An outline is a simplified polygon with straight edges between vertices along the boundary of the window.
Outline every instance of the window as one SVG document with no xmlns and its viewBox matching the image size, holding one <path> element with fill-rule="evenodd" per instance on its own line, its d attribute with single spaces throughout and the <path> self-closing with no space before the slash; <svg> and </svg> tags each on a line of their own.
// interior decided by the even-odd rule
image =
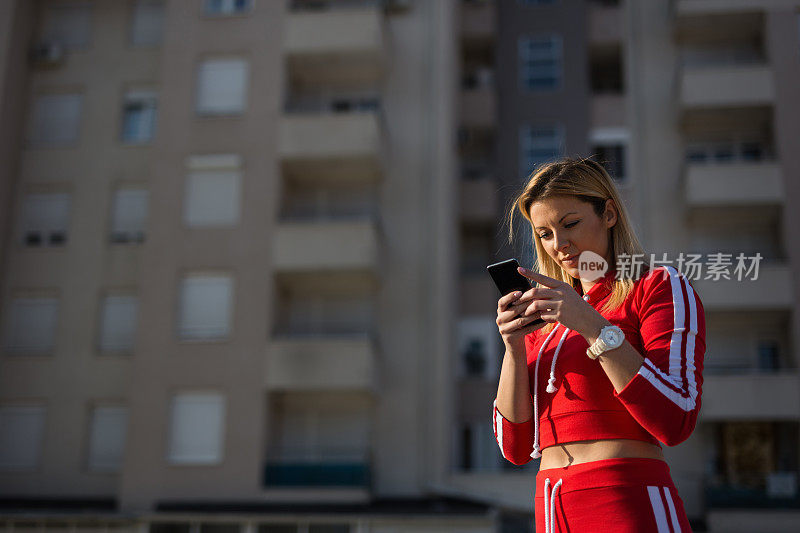
<svg viewBox="0 0 800 533">
<path fill-rule="evenodd" d="M 58 299 L 50 297 L 19 297 L 12 300 L 10 310 L 6 324 L 5 339 L 5 346 L 8 350 L 16 352 L 47 353 L 53 350 L 57 322 L 58 308 Z"/>
<path fill-rule="evenodd" d="M 62 246 L 67 242 L 70 197 L 68 193 L 46 193 L 44 194 L 30 194 L 26 196 L 23 205 L 20 242 L 27 247 Z"/>
<path fill-rule="evenodd" d="M 102 352 L 129 352 L 133 349 L 137 323 L 138 298 L 130 295 L 110 295 L 103 298 L 99 345 Z"/>
<path fill-rule="evenodd" d="M 543 36 L 520 36 L 518 43 L 518 53 L 520 84 L 523 89 L 536 91 L 558 89 L 561 85 L 562 75 L 562 38 L 557 35 L 547 35 Z"/>
<path fill-rule="evenodd" d="M 764 141 L 732 138 L 728 140 L 693 142 L 688 144 L 685 150 L 685 159 L 688 164 L 704 164 L 755 163 L 772 159 L 772 153 L 768 143 Z"/>
<path fill-rule="evenodd" d="M 172 401 L 170 436 L 168 458 L 169 462 L 175 464 L 212 464 L 219 463 L 223 457 L 223 443 L 225 412 L 225 400 L 221 394 L 213 393 L 183 393 L 175 396 Z"/>
<path fill-rule="evenodd" d="M 529 174 L 539 165 L 563 156 L 564 150 L 564 128 L 558 124 L 543 125 L 525 125 L 520 128 L 520 173 L 524 176 Z"/>
<path fill-rule="evenodd" d="M 139 143 L 145 143 L 151 140 L 155 132 L 157 111 L 157 97 L 155 91 L 136 90 L 127 92 L 124 99 L 123 110 L 122 132 L 121 137 L 123 142 L 132 144 Z"/>
<path fill-rule="evenodd" d="M 595 145 L 592 149 L 592 154 L 597 162 L 603 165 L 606 170 L 613 179 L 617 181 L 623 181 L 626 177 L 626 167 L 625 163 L 626 151 L 626 146 L 620 142 L 613 144 L 601 144 Z"/>
<path fill-rule="evenodd" d="M 460 436 L 461 448 L 460 466 L 463 471 L 498 471 L 500 456 L 497 452 L 497 442 L 494 438 L 490 421 L 462 423 Z"/>
<path fill-rule="evenodd" d="M 35 99 L 31 113 L 28 128 L 28 142 L 34 146 L 49 146 L 66 145 L 77 142 L 79 134 L 80 120 L 82 101 L 82 94 L 50 94 L 39 96 Z"/>
<path fill-rule="evenodd" d="M 205 0 L 205 13 L 211 15 L 232 15 L 245 13 L 251 9 L 252 5 L 252 0 Z"/>
<path fill-rule="evenodd" d="M 242 59 L 212 59 L 201 62 L 198 73 L 197 112 L 203 115 L 231 115 L 240 114 L 244 111 L 246 104 L 247 83 L 249 70 L 247 61 Z"/>
<path fill-rule="evenodd" d="M 122 406 L 98 406 L 93 408 L 91 415 L 89 442 L 88 470 L 98 472 L 116 472 L 121 470 L 124 453 L 127 432 L 128 418 L 128 409 Z"/>
<path fill-rule="evenodd" d="M 135 46 L 146 46 L 161 45 L 163 38 L 164 14 L 164 0 L 137 0 L 133 13 L 131 31 L 131 43 Z"/>
<path fill-rule="evenodd" d="M 0 470 L 15 471 L 33 470 L 38 466 L 42 448 L 45 420 L 45 407 L 40 405 L 7 405 L 0 408 Z"/>
<path fill-rule="evenodd" d="M 492 380 L 498 377 L 501 360 L 501 355 L 496 334 L 497 328 L 494 318 L 483 316 L 469 316 L 459 319 L 457 329 L 458 352 L 461 360 L 459 374 L 464 377 Z"/>
<path fill-rule="evenodd" d="M 68 48 L 77 49 L 88 47 L 91 39 L 91 7 L 89 3 L 84 2 L 69 4 L 49 4 L 43 13 L 40 40 L 45 43 L 57 43 Z"/>
<path fill-rule="evenodd" d="M 148 214 L 148 191 L 139 189 L 121 189 L 116 191 L 113 200 L 110 242 L 115 243 L 140 243 L 144 241 L 145 237 L 146 222 Z"/>
<path fill-rule="evenodd" d="M 192 172 L 186 179 L 184 221 L 190 227 L 233 226 L 239 222 L 239 215 L 241 176 L 240 171 L 219 169 Z"/>
<path fill-rule="evenodd" d="M 225 338 L 229 335 L 231 318 L 233 279 L 228 275 L 191 275 L 183 279 L 181 286 L 179 336 L 183 339 L 195 339 L 200 340 Z"/>
</svg>

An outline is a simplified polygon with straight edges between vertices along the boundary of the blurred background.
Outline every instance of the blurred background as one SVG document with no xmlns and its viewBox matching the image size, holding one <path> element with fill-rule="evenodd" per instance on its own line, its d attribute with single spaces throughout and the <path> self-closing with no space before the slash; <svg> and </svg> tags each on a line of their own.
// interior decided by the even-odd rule
<svg viewBox="0 0 800 533">
<path fill-rule="evenodd" d="M 278 533 L 531 532 L 536 460 L 520 468 L 501 458 L 490 418 L 503 346 L 495 323 L 498 294 L 484 267 L 512 256 L 533 263 L 530 229 L 520 223 L 510 246 L 503 216 L 534 165 L 562 156 L 593 156 L 607 166 L 624 198 L 646 250 L 673 259 L 680 253 L 763 255 L 757 281 L 692 280 L 708 314 L 703 405 L 694 435 L 664 452 L 695 531 L 800 531 L 799 461 L 800 213 L 788 207 L 800 202 L 800 1 L 778 0 L 304 0 L 0 0 L 0 529 L 11 532 Z"/>
</svg>

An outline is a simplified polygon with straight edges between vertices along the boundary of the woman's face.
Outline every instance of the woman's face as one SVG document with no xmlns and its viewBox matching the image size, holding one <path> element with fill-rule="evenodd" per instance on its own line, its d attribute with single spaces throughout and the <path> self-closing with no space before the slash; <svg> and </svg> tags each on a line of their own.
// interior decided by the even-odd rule
<svg viewBox="0 0 800 533">
<path fill-rule="evenodd" d="M 617 220 L 617 212 L 612 200 L 608 198 L 603 216 L 598 217 L 590 204 L 569 196 L 557 196 L 533 203 L 529 212 L 533 225 L 533 231 L 538 235 L 545 250 L 569 275 L 575 278 L 579 277 L 577 256 L 585 251 L 591 251 L 603 257 L 610 265 L 609 228 L 613 227 Z M 571 262 L 564 258 L 574 258 Z"/>
</svg>

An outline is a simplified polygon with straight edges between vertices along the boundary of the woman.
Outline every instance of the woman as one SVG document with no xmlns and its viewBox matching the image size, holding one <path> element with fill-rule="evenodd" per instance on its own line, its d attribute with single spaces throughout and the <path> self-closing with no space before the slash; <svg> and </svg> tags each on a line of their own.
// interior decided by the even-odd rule
<svg viewBox="0 0 800 533">
<path fill-rule="evenodd" d="M 705 351 L 705 323 L 703 306 L 687 279 L 672 266 L 644 266 L 638 275 L 623 274 L 621 258 L 643 253 L 614 184 L 602 166 L 591 160 L 566 159 L 540 167 L 528 181 L 510 213 L 510 231 L 517 208 L 533 227 L 538 273 L 520 267 L 520 272 L 539 285 L 527 291 L 508 294 L 499 300 L 496 321 L 506 347 L 493 414 L 494 433 L 504 458 L 517 465 L 542 457 L 534 491 L 536 532 L 690 532 L 690 526 L 662 453 L 661 442 L 671 447 L 687 439 L 694 429 L 701 402 L 703 356 Z M 579 258 L 605 259 L 609 270 L 593 274 Z"/>
</svg>

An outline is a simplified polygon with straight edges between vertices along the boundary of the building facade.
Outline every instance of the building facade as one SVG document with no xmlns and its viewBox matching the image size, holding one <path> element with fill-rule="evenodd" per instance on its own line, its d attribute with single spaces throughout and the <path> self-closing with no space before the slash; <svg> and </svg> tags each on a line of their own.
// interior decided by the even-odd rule
<svg viewBox="0 0 800 533">
<path fill-rule="evenodd" d="M 0 368 L 0 528 L 7 530 L 133 530 L 163 533 L 532 532 L 533 483 L 538 461 L 519 467 L 501 459 L 489 419 L 503 350 L 495 324 L 497 294 L 484 266 L 511 256 L 532 263 L 529 229 L 508 245 L 503 222 L 509 200 L 536 164 L 564 155 L 597 157 L 617 180 L 645 249 L 657 255 L 718 254 L 763 255 L 758 281 L 692 280 L 706 308 L 708 331 L 703 406 L 693 437 L 664 453 L 696 531 L 788 531 L 798 520 L 800 381 L 797 370 L 800 222 L 790 203 L 800 199 L 800 102 L 800 4 L 796 1 L 340 0 L 0 0 Z"/>
</svg>

